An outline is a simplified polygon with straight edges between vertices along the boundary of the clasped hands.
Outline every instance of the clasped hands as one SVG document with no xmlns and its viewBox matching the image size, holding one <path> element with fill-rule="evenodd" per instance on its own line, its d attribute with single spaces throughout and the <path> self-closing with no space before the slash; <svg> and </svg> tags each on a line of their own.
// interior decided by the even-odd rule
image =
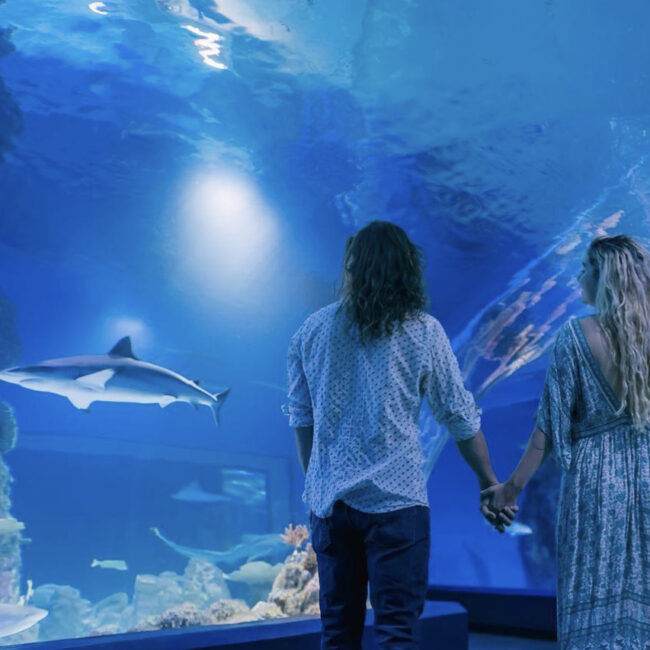
<svg viewBox="0 0 650 650">
<path fill-rule="evenodd" d="M 485 518 L 498 532 L 503 533 L 506 527 L 511 525 L 515 519 L 519 508 L 515 503 L 521 491 L 509 480 L 503 483 L 495 482 L 487 486 L 480 486 L 483 488 L 480 493 L 480 511 Z"/>
</svg>

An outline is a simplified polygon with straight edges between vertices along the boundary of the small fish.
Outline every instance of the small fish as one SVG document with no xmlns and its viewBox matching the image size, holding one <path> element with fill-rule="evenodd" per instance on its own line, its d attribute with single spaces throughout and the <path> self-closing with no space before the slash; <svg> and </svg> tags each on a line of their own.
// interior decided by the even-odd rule
<svg viewBox="0 0 650 650">
<path fill-rule="evenodd" d="M 508 535 L 512 537 L 525 536 L 533 534 L 532 528 L 525 524 L 515 521 L 509 526 L 505 526 L 505 531 Z M 484 525 L 492 527 L 492 525 L 486 520 L 484 520 Z"/>
<path fill-rule="evenodd" d="M 193 481 L 172 495 L 171 498 L 182 501 L 202 503 L 214 503 L 221 502 L 228 503 L 232 502 L 232 498 L 228 496 L 220 494 L 208 492 L 201 487 L 197 481 Z"/>
<path fill-rule="evenodd" d="M 0 606 L 0 638 L 6 637 L 26 630 L 30 628 L 48 615 L 48 611 L 36 607 L 17 604 L 10 604 L 2 603 Z"/>
<path fill-rule="evenodd" d="M 25 528 L 25 524 L 13 518 L 10 517 L 6 518 L 0 518 L 0 535 L 15 533 L 19 532 Z"/>
<path fill-rule="evenodd" d="M 104 569 L 112 569 L 120 571 L 127 571 L 128 569 L 126 562 L 122 560 L 101 560 L 93 559 L 91 564 L 91 568 L 98 567 Z"/>
<path fill-rule="evenodd" d="M 505 528 L 505 532 L 512 537 L 523 536 L 529 535 L 533 534 L 533 530 L 528 525 L 520 523 L 515 521 L 509 526 Z"/>
<path fill-rule="evenodd" d="M 282 563 L 272 565 L 264 561 L 253 561 L 245 564 L 235 571 L 229 574 L 224 574 L 224 578 L 231 581 L 244 582 L 253 585 L 269 584 L 273 582 L 284 564 Z"/>
</svg>

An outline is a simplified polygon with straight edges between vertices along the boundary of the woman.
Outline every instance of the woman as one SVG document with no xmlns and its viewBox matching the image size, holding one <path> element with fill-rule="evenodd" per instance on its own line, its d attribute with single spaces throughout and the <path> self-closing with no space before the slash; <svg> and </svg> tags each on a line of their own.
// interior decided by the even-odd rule
<svg viewBox="0 0 650 650">
<path fill-rule="evenodd" d="M 518 495 L 552 449 L 563 470 L 557 526 L 558 636 L 562 650 L 647 650 L 650 646 L 650 335 L 650 256 L 645 248 L 627 235 L 597 237 L 588 248 L 579 279 L 583 302 L 596 308 L 595 315 L 582 319 L 572 319 L 561 328 L 556 341 L 536 419 L 537 424 L 520 463 L 506 483 L 482 491 L 482 507 L 496 511 L 517 501 Z"/>
<path fill-rule="evenodd" d="M 417 648 L 416 625 L 426 597 L 430 538 L 430 518 L 418 423 L 421 401 L 426 397 L 435 417 L 447 426 L 464 458 L 477 474 L 480 488 L 497 484 L 480 424 L 480 411 L 465 388 L 447 336 L 439 322 L 424 311 L 426 301 L 420 253 L 400 226 L 375 220 L 350 239 L 345 251 L 342 299 L 313 313 L 292 337 L 288 357 L 289 393 L 285 410 L 296 433 L 297 453 L 306 476 L 304 497 L 310 508 L 313 546 L 318 558 L 323 648 L 360 650 L 369 585 L 378 648 Z M 509 525 L 515 513 L 507 509 L 496 526 Z"/>
</svg>

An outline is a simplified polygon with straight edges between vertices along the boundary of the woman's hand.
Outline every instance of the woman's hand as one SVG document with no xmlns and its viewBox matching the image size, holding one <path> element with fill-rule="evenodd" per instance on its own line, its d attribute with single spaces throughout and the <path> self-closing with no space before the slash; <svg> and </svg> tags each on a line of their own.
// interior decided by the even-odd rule
<svg viewBox="0 0 650 650">
<path fill-rule="evenodd" d="M 480 508 L 481 512 L 488 522 L 495 526 L 499 532 L 504 532 L 505 526 L 509 526 L 514 520 L 519 509 L 516 502 L 520 492 L 509 480 L 504 483 L 490 486 L 480 492 L 481 505 Z"/>
</svg>

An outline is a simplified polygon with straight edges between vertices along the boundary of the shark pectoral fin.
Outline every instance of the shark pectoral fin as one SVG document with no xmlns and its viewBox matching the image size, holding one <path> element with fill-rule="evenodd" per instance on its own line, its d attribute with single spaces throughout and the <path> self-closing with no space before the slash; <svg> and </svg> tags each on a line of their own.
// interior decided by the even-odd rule
<svg viewBox="0 0 650 650">
<path fill-rule="evenodd" d="M 67 395 L 69 401 L 78 409 L 89 413 L 89 406 L 95 401 L 91 395 L 79 394 Z"/>
<path fill-rule="evenodd" d="M 158 402 L 161 408 L 164 408 L 178 399 L 175 396 L 171 395 L 166 395 L 164 396 L 163 396 L 159 402 Z"/>
<path fill-rule="evenodd" d="M 115 374 L 115 370 L 110 369 L 103 370 L 78 377 L 75 381 L 88 389 L 95 390 L 105 390 L 106 384 Z"/>
</svg>

